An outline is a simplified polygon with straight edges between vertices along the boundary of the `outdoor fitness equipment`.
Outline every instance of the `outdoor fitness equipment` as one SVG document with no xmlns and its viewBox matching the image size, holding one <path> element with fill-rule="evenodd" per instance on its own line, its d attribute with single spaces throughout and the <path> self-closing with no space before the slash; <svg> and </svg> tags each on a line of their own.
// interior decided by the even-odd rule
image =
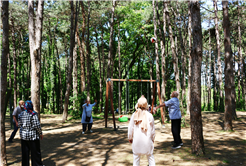
<svg viewBox="0 0 246 166">
<path fill-rule="evenodd" d="M 106 94 L 105 111 L 105 128 L 107 128 L 108 109 L 108 104 L 109 96 L 108 92 L 110 93 L 111 103 L 110 101 L 111 106 L 111 110 L 114 110 L 113 105 L 113 94 L 111 90 L 111 81 L 132 82 L 153 82 L 154 84 L 153 98 L 152 103 L 151 110 L 151 114 L 153 114 L 153 109 L 155 98 L 156 86 L 157 84 L 158 96 L 160 104 L 162 104 L 160 91 L 160 87 L 159 80 L 151 80 L 133 79 L 114 79 L 108 78 L 106 82 Z M 112 111 L 113 121 L 114 129 L 116 132 L 116 127 L 114 111 Z M 164 114 L 162 106 L 161 108 L 161 115 L 162 123 L 164 126 Z"/>
</svg>

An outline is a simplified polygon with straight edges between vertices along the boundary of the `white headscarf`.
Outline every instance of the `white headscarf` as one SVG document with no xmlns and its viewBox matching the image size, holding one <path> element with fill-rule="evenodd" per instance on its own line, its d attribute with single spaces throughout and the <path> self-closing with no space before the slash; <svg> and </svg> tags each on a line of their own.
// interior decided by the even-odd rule
<svg viewBox="0 0 246 166">
<path fill-rule="evenodd" d="M 147 99 L 144 97 L 140 97 L 138 100 L 138 108 L 135 113 L 134 116 L 134 123 L 137 124 L 141 123 L 141 129 L 145 131 L 149 130 L 148 129 L 147 122 L 147 118 L 146 111 L 148 107 Z"/>
</svg>

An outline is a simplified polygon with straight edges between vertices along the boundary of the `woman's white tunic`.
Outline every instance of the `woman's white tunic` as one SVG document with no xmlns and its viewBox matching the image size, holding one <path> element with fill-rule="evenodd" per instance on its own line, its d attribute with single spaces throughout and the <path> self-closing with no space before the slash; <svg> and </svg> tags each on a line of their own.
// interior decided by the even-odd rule
<svg viewBox="0 0 246 166">
<path fill-rule="evenodd" d="M 134 112 L 130 120 L 130 122 L 128 128 L 128 139 L 131 140 L 131 139 L 133 140 L 132 144 L 132 148 L 133 154 L 141 155 L 139 154 L 149 155 L 153 154 L 154 146 L 155 132 L 154 119 L 152 115 L 152 114 L 147 111 L 146 110 L 146 114 L 148 123 L 148 129 L 147 131 L 143 131 L 140 126 L 141 126 L 141 123 L 140 123 L 136 125 L 134 123 Z"/>
</svg>

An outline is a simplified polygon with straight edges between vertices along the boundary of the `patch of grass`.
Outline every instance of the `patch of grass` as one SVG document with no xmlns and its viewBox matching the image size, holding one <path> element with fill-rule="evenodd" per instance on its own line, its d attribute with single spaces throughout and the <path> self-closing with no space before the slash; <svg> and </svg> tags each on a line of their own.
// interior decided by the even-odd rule
<svg viewBox="0 0 246 166">
<path fill-rule="evenodd" d="M 96 116 L 92 115 L 93 119 L 104 119 L 104 117 Z"/>
<path fill-rule="evenodd" d="M 246 140 L 243 140 L 242 143 L 245 144 L 246 144 Z"/>
<path fill-rule="evenodd" d="M 223 163 L 229 163 L 229 161 L 227 160 L 223 160 Z"/>
</svg>

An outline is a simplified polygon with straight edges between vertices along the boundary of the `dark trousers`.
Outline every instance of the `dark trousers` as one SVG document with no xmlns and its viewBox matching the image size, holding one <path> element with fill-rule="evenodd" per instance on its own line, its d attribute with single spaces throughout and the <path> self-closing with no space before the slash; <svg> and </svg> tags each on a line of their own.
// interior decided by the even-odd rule
<svg viewBox="0 0 246 166">
<path fill-rule="evenodd" d="M 88 130 L 91 130 L 92 126 L 93 123 L 87 123 L 83 123 L 82 126 L 83 132 L 85 132 L 87 127 L 87 124 L 88 124 Z"/>
<path fill-rule="evenodd" d="M 13 123 L 14 125 L 14 130 L 11 135 L 9 139 L 10 141 L 13 140 L 18 130 L 18 125 L 17 127 L 15 122 Z"/>
<path fill-rule="evenodd" d="M 180 138 L 181 124 L 181 119 L 173 119 L 175 120 L 171 120 L 171 130 L 173 135 L 174 141 L 175 144 L 179 144 L 182 143 L 181 136 Z"/>
<path fill-rule="evenodd" d="M 32 166 L 41 166 L 43 165 L 41 159 L 40 142 L 38 138 L 37 140 L 31 141 L 29 141 L 21 140 L 22 157 L 22 166 L 29 166 L 29 153 L 31 150 L 31 160 Z"/>
</svg>

